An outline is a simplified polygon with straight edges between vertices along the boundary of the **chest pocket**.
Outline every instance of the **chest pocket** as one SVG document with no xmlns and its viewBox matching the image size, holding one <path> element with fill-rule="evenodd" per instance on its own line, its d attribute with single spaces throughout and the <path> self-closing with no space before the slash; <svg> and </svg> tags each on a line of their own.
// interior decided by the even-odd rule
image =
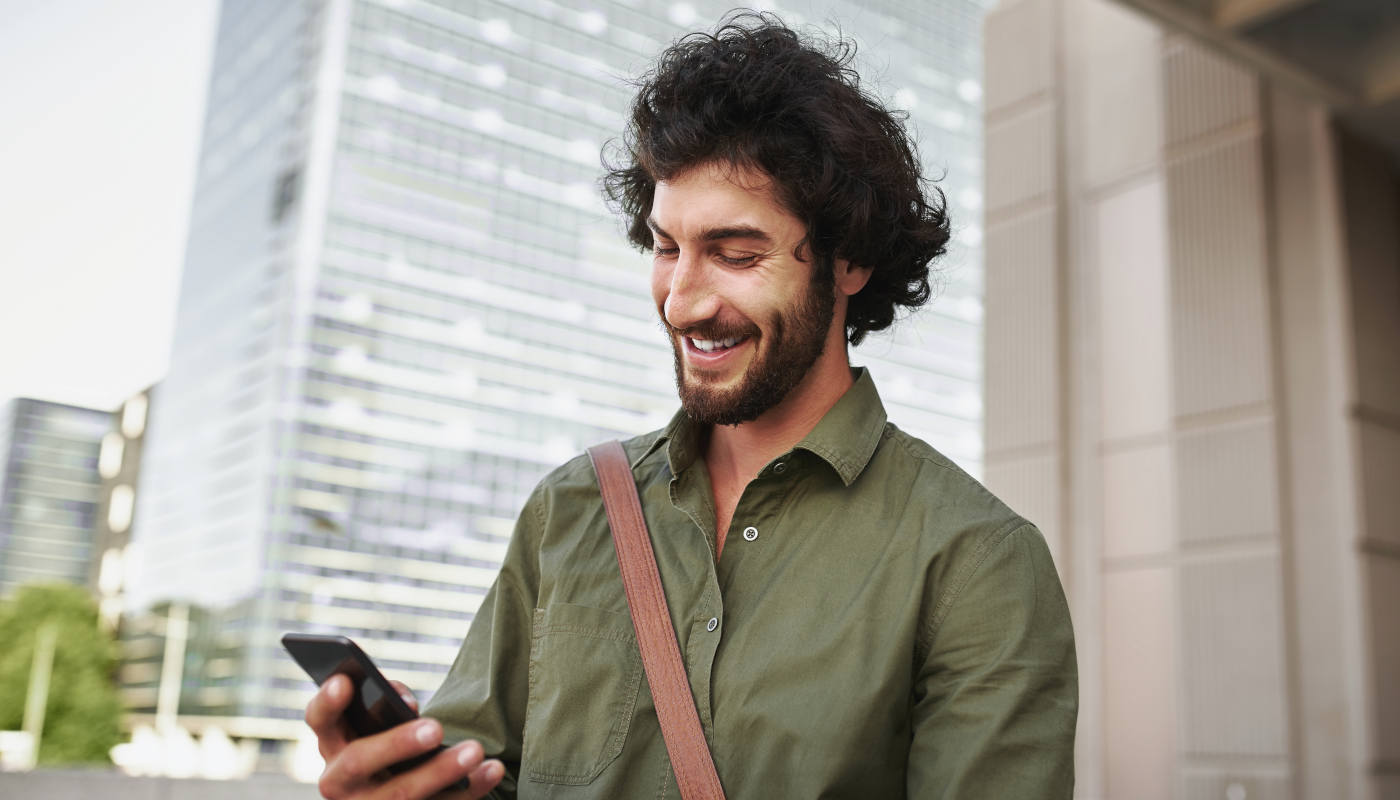
<svg viewBox="0 0 1400 800">
<path fill-rule="evenodd" d="M 535 609 L 529 667 L 529 691 L 523 742 L 522 767 L 528 780 L 547 783 L 577 785 L 591 783 L 621 752 L 630 726 L 643 672 L 630 615 L 575 605 L 555 604 L 545 609 Z"/>
</svg>

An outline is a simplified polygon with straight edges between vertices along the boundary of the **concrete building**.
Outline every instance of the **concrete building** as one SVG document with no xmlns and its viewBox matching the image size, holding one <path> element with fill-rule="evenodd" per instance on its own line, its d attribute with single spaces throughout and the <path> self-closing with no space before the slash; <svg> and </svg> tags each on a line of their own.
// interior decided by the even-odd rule
<svg viewBox="0 0 1400 800">
<path fill-rule="evenodd" d="M 147 433 L 125 584 L 132 617 L 123 683 L 137 724 L 217 725 L 235 737 L 300 736 L 309 683 L 276 642 L 288 630 L 335 631 L 355 637 L 394 676 L 428 691 L 440 682 L 496 569 L 523 499 L 543 472 L 600 440 L 659 427 L 676 407 L 669 350 L 657 329 L 642 256 L 631 250 L 597 192 L 600 146 L 621 131 L 633 76 L 676 34 L 713 25 L 729 2 L 527 2 L 394 0 L 254 1 L 222 4 L 171 364 Z M 909 109 L 931 176 L 943 175 L 960 231 L 939 301 L 896 336 L 872 337 L 855 358 L 874 369 L 893 419 L 977 471 L 981 461 L 980 424 L 980 0 L 939 0 L 939 15 L 899 2 L 838 2 L 777 9 L 793 21 L 837 21 L 863 43 L 865 74 L 899 106 Z"/>
<path fill-rule="evenodd" d="M 141 456 L 150 404 L 154 394 L 153 386 L 128 398 L 110 417 L 110 428 L 101 440 L 97 468 L 101 482 L 94 526 L 94 548 L 88 576 L 88 584 L 98 602 L 100 617 L 109 630 L 116 630 L 123 610 L 126 585 L 126 554 L 134 522 L 135 500 L 139 483 Z"/>
<path fill-rule="evenodd" d="M 1224 0 L 1000 0 L 986 23 L 986 475 L 990 486 L 1047 531 L 1073 605 L 1082 673 L 1077 797 L 1140 800 L 1156 798 L 1397 798 L 1400 786 L 1400 418 L 1400 6 L 1387 0 L 1284 1 Z"/>
<path fill-rule="evenodd" d="M 100 443 L 111 424 L 110 412 L 20 397 L 0 406 L 0 597 L 7 596 L 22 584 L 37 582 L 87 583 L 93 558 L 95 520 L 100 493 L 100 482 L 97 468 Z"/>
</svg>

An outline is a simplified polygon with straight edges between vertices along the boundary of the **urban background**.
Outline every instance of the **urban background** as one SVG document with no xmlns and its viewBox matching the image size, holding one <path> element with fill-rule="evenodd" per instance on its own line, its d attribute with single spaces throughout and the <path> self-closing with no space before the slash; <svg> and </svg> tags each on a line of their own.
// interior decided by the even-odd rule
<svg viewBox="0 0 1400 800">
<path fill-rule="evenodd" d="M 0 247 L 0 431 L 0 792 L 34 796 L 311 796 L 322 765 L 300 717 L 313 686 L 277 643 L 291 629 L 353 636 L 389 674 L 430 695 L 442 678 L 504 551 L 519 506 L 542 473 L 597 441 L 658 428 L 675 409 L 669 352 L 647 295 L 647 259 L 629 247 L 597 190 L 600 149 L 621 131 L 632 78 L 675 36 L 712 27 L 731 3 L 639 0 L 239 0 L 120 4 L 9 0 L 0 53 L 9 103 L 0 104 L 0 202 L 9 244 Z M 877 375 L 891 418 L 977 475 L 1047 533 L 1074 610 L 1081 674 L 1078 798 L 1400 798 L 1400 320 L 1400 7 L 1389 0 L 792 0 L 761 5 L 792 23 L 856 39 L 860 74 L 914 129 L 926 170 L 947 195 L 956 231 L 930 307 L 852 352 Z"/>
</svg>

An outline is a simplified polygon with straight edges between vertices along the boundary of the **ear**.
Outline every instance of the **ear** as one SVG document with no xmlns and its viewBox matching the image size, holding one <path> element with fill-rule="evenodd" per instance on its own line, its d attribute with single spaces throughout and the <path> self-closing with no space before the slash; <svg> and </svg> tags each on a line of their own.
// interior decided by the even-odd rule
<svg viewBox="0 0 1400 800">
<path fill-rule="evenodd" d="M 854 266 L 846 259 L 836 259 L 834 266 L 835 285 L 839 294 L 849 297 L 854 295 L 861 291 L 867 283 L 873 271 L 872 267 Z"/>
</svg>

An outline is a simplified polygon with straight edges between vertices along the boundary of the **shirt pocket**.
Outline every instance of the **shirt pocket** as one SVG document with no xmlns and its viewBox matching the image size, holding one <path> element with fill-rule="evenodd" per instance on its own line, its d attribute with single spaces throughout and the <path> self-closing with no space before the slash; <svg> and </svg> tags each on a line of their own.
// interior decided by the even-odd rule
<svg viewBox="0 0 1400 800">
<path fill-rule="evenodd" d="M 547 783 L 577 785 L 591 783 L 621 752 L 630 726 L 643 671 L 630 615 L 570 604 L 556 604 L 544 609 L 535 609 L 530 656 L 528 700 L 523 738 L 522 766 L 528 780 Z"/>
</svg>

